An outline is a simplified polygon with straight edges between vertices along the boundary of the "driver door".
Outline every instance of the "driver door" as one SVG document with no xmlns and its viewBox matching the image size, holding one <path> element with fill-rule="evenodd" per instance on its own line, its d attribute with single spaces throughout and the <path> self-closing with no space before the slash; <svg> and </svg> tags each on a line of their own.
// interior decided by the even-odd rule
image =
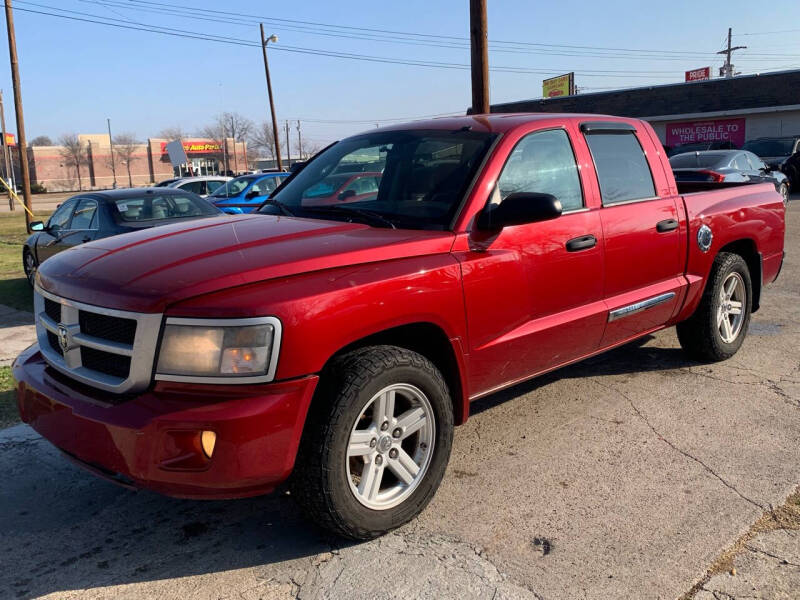
<svg viewBox="0 0 800 600">
<path fill-rule="evenodd" d="M 467 251 L 454 253 L 461 263 L 469 335 L 470 369 L 470 387 L 474 395 L 481 395 L 583 356 L 597 349 L 605 326 L 606 311 L 603 296 L 603 234 L 597 207 L 587 200 L 572 146 L 566 130 L 559 128 L 529 133 L 517 142 L 503 168 L 489 202 L 498 203 L 514 192 L 550 193 L 562 202 L 563 215 L 551 220 L 506 227 L 498 232 L 470 231 Z"/>
<path fill-rule="evenodd" d="M 36 242 L 36 253 L 37 259 L 40 264 L 49 257 L 59 252 L 67 247 L 64 241 L 69 232 L 70 224 L 74 210 L 78 202 L 78 198 L 71 198 L 59 206 L 48 221 L 44 230 L 38 236 Z"/>
</svg>

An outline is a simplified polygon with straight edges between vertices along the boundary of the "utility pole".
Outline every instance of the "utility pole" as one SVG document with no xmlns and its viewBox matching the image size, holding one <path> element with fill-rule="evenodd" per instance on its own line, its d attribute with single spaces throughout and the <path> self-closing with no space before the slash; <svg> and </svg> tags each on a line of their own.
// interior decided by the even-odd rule
<svg viewBox="0 0 800 600">
<path fill-rule="evenodd" d="M 27 150 L 19 73 L 12 5 L 11 0 L 5 0 L 5 8 L 7 25 L 10 61 L 14 94 L 17 131 L 23 189 L 23 201 L 26 208 L 25 215 L 27 232 L 30 232 L 31 214 L 31 200 L 30 177 L 27 154 Z"/>
<path fill-rule="evenodd" d="M 302 147 L 301 134 L 301 127 L 300 120 L 298 120 L 297 123 L 298 144 L 298 148 L 299 160 L 302 161 L 303 159 Z"/>
<path fill-rule="evenodd" d="M 289 127 L 289 123 L 287 119 L 285 122 L 285 129 L 287 148 L 287 168 L 291 167 L 291 157 L 290 144 Z"/>
<path fill-rule="evenodd" d="M 279 135 L 277 128 L 277 123 L 270 75 L 267 56 L 267 45 L 269 41 L 278 42 L 278 35 L 272 34 L 269 38 L 265 38 L 263 22 L 260 27 L 263 56 L 270 107 L 274 141 L 275 147 L 276 165 L 278 170 L 282 170 L 280 150 Z"/>
<path fill-rule="evenodd" d="M 116 189 L 117 187 L 117 183 L 115 167 L 115 159 L 113 143 L 112 135 L 111 131 L 110 118 L 107 118 L 108 131 L 111 155 L 111 165 L 113 177 L 113 188 Z"/>
<path fill-rule="evenodd" d="M 0 121 L 2 124 L 3 151 L 5 167 L 5 178 L 7 185 L 12 185 L 8 183 L 11 179 L 10 172 L 11 166 L 5 122 L 4 106 L 2 91 L 0 89 Z M 9 208 L 11 211 L 15 211 L 15 204 L 10 192 L 8 192 Z"/>
<path fill-rule="evenodd" d="M 488 49 L 487 18 L 487 0 L 470 0 L 470 25 L 471 57 L 472 107 L 473 113 L 490 113 L 489 92 Z"/>
<path fill-rule="evenodd" d="M 726 54 L 726 60 L 725 64 L 721 69 L 724 73 L 724 78 L 732 78 L 734 75 L 734 69 L 731 60 L 732 52 L 739 49 L 746 49 L 746 46 L 737 46 L 733 47 L 731 46 L 732 40 L 732 28 L 728 27 L 727 45 L 727 49 L 717 52 L 717 54 Z"/>
</svg>

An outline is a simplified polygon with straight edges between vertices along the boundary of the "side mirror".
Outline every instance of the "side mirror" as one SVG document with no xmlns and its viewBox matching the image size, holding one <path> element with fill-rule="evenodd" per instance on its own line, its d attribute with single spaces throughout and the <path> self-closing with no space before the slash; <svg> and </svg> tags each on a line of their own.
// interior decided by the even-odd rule
<svg viewBox="0 0 800 600">
<path fill-rule="evenodd" d="M 43 231 L 45 230 L 45 226 L 43 222 L 41 221 L 35 221 L 31 222 L 30 227 L 31 231 Z"/>
<path fill-rule="evenodd" d="M 350 189 L 351 190 L 346 190 L 342 192 L 338 195 L 338 199 L 341 200 L 345 200 L 352 197 L 356 196 L 356 192 L 354 190 Z"/>
<path fill-rule="evenodd" d="M 512 193 L 498 204 L 492 204 L 485 207 L 478 216 L 476 222 L 477 228 L 483 230 L 498 230 L 504 227 L 550 220 L 559 217 L 562 213 L 562 206 L 559 200 L 551 194 L 533 193 Z"/>
<path fill-rule="evenodd" d="M 246 199 L 251 199 L 257 197 L 259 194 L 259 192 L 255 191 L 249 191 L 245 196 Z"/>
</svg>

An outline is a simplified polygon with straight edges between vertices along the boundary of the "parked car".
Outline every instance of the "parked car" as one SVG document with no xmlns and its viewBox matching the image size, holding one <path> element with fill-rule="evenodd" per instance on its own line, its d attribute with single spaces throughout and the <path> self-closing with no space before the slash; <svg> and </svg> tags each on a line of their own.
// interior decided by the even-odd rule
<svg viewBox="0 0 800 600">
<path fill-rule="evenodd" d="M 757 155 L 771 167 L 775 169 L 779 169 L 788 176 L 791 191 L 800 191 L 800 135 L 794 136 L 767 138 L 759 138 L 750 140 L 743 145 L 743 149 L 750 151 Z"/>
<path fill-rule="evenodd" d="M 209 196 L 209 200 L 226 213 L 237 214 L 248 213 L 259 207 L 264 200 L 291 174 L 283 172 L 271 172 L 258 174 L 244 175 L 231 180 L 219 188 Z"/>
<path fill-rule="evenodd" d="M 199 176 L 180 178 L 166 184 L 165 187 L 179 189 L 193 193 L 205 198 L 212 194 L 233 178 L 225 176 Z"/>
<path fill-rule="evenodd" d="M 36 272 L 42 262 L 53 255 L 80 244 L 123 233 L 181 221 L 220 215 L 221 211 L 205 200 L 193 194 L 168 188 L 136 188 L 82 193 L 70 198 L 59 206 L 46 223 L 37 220 L 31 224 L 32 235 L 28 237 L 23 247 L 23 267 L 29 283 L 34 286 Z"/>
<path fill-rule="evenodd" d="M 789 192 L 789 182 L 787 176 L 782 172 L 768 165 L 752 152 L 736 150 L 720 150 L 716 151 L 691 152 L 672 156 L 669 160 L 677 183 L 702 182 L 707 182 L 713 185 L 720 183 L 760 183 L 769 182 L 773 184 L 784 200 L 788 202 Z"/>
<path fill-rule="evenodd" d="M 175 178 L 170 178 L 159 182 L 153 187 L 168 187 L 173 183 L 183 178 L 180 177 L 173 177 Z"/>
<path fill-rule="evenodd" d="M 301 200 L 301 204 L 305 206 L 314 206 L 347 202 L 357 202 L 376 198 L 379 188 L 381 173 L 377 172 L 342 173 L 331 175 L 306 190 Z"/>
<path fill-rule="evenodd" d="M 683 144 L 671 147 L 667 149 L 667 155 L 670 157 L 682 153 L 699 151 L 718 150 L 728 150 L 737 149 L 737 146 L 733 143 L 729 141 L 715 141 L 713 142 L 704 142 Z"/>
<path fill-rule="evenodd" d="M 719 362 L 736 354 L 746 337 L 751 313 L 760 307 L 763 286 L 776 280 L 784 260 L 785 206 L 772 184 L 739 185 L 692 193 L 675 180 L 652 127 L 646 121 L 605 116 L 541 113 L 443 118 L 378 129 L 340 141 L 315 157 L 252 215 L 181 225 L 90 243 L 50 259 L 41 266 L 34 297 L 38 342 L 15 359 L 13 369 L 21 418 L 78 464 L 117 483 L 189 498 L 234 498 L 269 492 L 291 476 L 292 494 L 321 525 L 349 538 L 370 539 L 411 520 L 431 501 L 445 473 L 456 425 L 467 421 L 472 400 L 674 325 L 685 353 L 696 359 Z M 341 167 L 367 156 L 386 159 L 378 196 L 323 206 L 303 204 L 307 193 Z"/>
</svg>

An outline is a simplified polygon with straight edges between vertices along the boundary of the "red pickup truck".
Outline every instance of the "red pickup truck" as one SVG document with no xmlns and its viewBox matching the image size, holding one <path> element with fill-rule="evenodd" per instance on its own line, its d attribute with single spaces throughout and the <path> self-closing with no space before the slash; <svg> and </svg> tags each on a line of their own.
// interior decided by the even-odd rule
<svg viewBox="0 0 800 600">
<path fill-rule="evenodd" d="M 15 360 L 21 418 L 79 464 L 118 483 L 187 498 L 232 498 L 267 493 L 289 478 L 294 495 L 319 523 L 343 535 L 361 539 L 377 536 L 414 518 L 431 499 L 445 474 L 455 425 L 466 422 L 472 400 L 675 324 L 682 347 L 696 360 L 726 360 L 740 348 L 765 284 L 777 278 L 783 259 L 785 206 L 771 183 L 689 193 L 677 187 L 661 144 L 646 121 L 593 115 L 521 114 L 446 118 L 378 129 L 332 144 L 291 177 L 254 214 L 167 226 L 87 243 L 44 262 L 36 278 L 35 304 L 38 341 Z M 310 203 L 304 192 L 332 175 L 361 172 L 379 174 L 376 192 L 338 203 Z"/>
</svg>

